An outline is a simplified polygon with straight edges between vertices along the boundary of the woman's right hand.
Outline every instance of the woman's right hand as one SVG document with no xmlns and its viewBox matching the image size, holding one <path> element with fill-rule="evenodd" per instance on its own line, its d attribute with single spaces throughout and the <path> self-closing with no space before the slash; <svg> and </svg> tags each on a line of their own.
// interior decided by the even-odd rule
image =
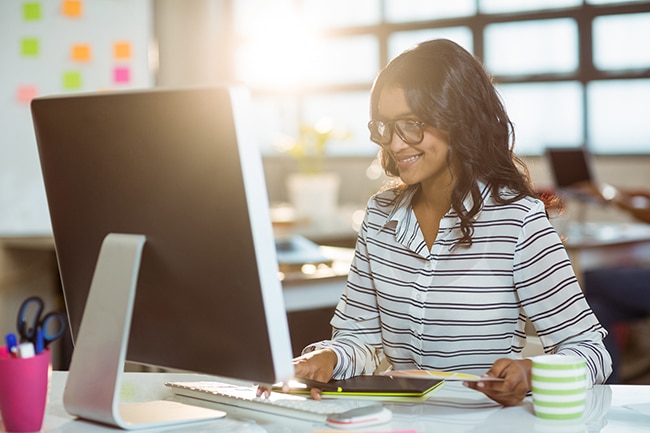
<svg viewBox="0 0 650 433">
<path fill-rule="evenodd" d="M 293 360 L 295 373 L 295 377 L 309 379 L 320 382 L 328 382 L 331 378 L 335 367 L 337 363 L 337 357 L 334 351 L 327 349 L 320 349 L 305 354 Z M 316 388 L 311 388 L 310 392 L 311 396 L 314 400 L 320 400 L 321 396 L 321 390 Z M 257 396 L 263 396 L 268 397 L 271 390 L 264 387 L 259 387 L 257 391 Z"/>
<path fill-rule="evenodd" d="M 334 351 L 330 349 L 322 349 L 313 351 L 294 359 L 295 377 L 309 379 L 320 382 L 328 382 L 331 378 L 337 363 L 337 357 Z M 321 390 L 312 387 L 310 391 L 311 397 L 316 400 L 320 400 L 321 396 Z"/>
</svg>

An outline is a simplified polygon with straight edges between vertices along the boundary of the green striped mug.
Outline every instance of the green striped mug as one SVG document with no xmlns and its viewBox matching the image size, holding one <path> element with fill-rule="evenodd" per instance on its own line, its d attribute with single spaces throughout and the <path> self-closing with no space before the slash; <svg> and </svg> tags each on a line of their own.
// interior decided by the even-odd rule
<svg viewBox="0 0 650 433">
<path fill-rule="evenodd" d="M 587 382 L 586 364 L 584 359 L 576 356 L 554 355 L 545 355 L 532 358 L 532 386 L 533 404 L 536 416 L 544 419 L 561 420 L 579 419 L 583 416 L 585 405 Z"/>
</svg>

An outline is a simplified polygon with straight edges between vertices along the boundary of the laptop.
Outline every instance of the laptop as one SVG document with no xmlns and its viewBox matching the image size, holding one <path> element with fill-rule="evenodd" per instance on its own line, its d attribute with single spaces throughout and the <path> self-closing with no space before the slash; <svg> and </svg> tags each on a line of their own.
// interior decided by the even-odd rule
<svg viewBox="0 0 650 433">
<path fill-rule="evenodd" d="M 557 190 L 570 192 L 575 191 L 576 185 L 583 183 L 597 184 L 592 166 L 590 153 L 583 147 L 568 147 L 566 148 L 547 148 L 546 153 L 554 183 Z"/>
</svg>

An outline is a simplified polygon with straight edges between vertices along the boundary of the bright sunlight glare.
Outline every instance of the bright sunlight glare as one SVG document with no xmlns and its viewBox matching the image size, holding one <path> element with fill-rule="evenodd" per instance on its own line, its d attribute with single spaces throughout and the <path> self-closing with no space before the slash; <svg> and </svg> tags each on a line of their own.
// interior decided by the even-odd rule
<svg viewBox="0 0 650 433">
<path fill-rule="evenodd" d="M 295 87 L 306 84 L 309 79 L 309 69 L 316 59 L 321 43 L 312 29 L 305 26 L 298 16 L 287 14 L 285 10 L 281 15 L 264 17 L 249 35 L 245 35 L 245 43 L 239 47 L 237 58 L 237 66 L 239 75 L 247 84 L 261 87 L 280 88 Z"/>
</svg>

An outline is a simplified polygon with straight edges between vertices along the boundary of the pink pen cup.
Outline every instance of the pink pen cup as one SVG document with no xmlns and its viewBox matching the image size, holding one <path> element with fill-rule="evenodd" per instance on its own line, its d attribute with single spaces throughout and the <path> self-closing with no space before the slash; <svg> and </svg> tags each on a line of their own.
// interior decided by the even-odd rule
<svg viewBox="0 0 650 433">
<path fill-rule="evenodd" d="M 51 354 L 49 348 L 41 353 L 29 358 L 0 358 L 0 409 L 5 432 L 36 432 L 41 430 L 45 411 L 49 383 Z"/>
</svg>

